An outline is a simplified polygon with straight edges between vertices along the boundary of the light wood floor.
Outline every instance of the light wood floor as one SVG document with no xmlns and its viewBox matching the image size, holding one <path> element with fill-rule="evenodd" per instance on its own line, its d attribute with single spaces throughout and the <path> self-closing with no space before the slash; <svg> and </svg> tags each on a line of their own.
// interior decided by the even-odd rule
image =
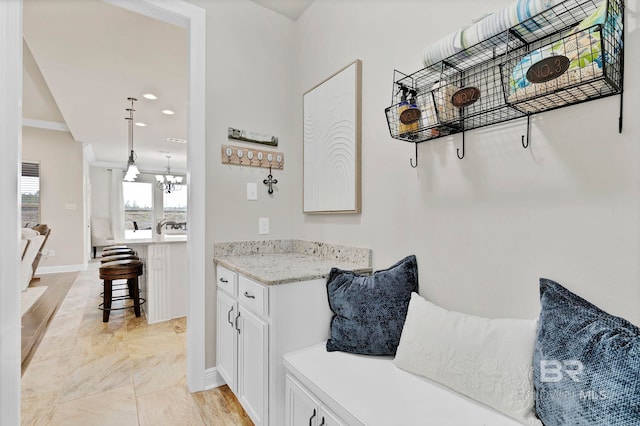
<svg viewBox="0 0 640 426">
<path fill-rule="evenodd" d="M 47 331 L 31 357 L 22 378 L 22 425 L 154 425 L 253 425 L 233 394 L 226 386 L 208 391 L 190 394 L 186 385 L 186 322 L 184 318 L 148 325 L 145 318 L 136 318 L 131 309 L 112 312 L 109 323 L 102 323 L 102 312 L 96 307 L 100 302 L 101 287 L 95 262 L 89 271 L 80 272 L 48 325 Z M 51 285 L 43 279 L 41 285 Z"/>
<path fill-rule="evenodd" d="M 72 273 L 63 273 L 49 274 L 45 275 L 41 278 L 36 278 L 31 281 L 29 287 L 37 287 L 46 286 L 47 288 L 40 298 L 22 315 L 21 322 L 22 327 L 21 338 L 22 374 L 24 372 L 44 335 L 51 320 L 56 313 L 71 286 L 78 275 L 77 271 Z"/>
</svg>

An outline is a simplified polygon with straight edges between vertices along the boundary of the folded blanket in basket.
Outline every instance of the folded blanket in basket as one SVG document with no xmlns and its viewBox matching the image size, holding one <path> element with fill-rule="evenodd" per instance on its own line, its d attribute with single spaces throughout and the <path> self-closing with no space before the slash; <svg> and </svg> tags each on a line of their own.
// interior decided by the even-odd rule
<svg viewBox="0 0 640 426">
<path fill-rule="evenodd" d="M 607 21 L 607 1 L 603 1 L 601 5 L 589 16 L 582 21 L 568 34 L 561 39 L 553 43 L 536 50 L 523 57 L 517 65 L 513 68 L 510 81 L 511 91 L 513 93 L 532 84 L 527 78 L 527 72 L 532 65 L 541 60 L 550 57 L 560 55 L 567 57 L 570 61 L 567 73 L 560 77 L 559 81 L 552 84 L 555 88 L 558 84 L 565 85 L 578 82 L 583 79 L 590 78 L 602 73 L 603 61 L 602 37 L 606 37 L 615 32 L 615 38 L 619 37 L 615 28 L 622 28 L 617 23 L 618 17 L 613 16 Z M 603 29 L 603 35 L 596 25 L 601 25 Z M 606 56 L 605 60 L 611 60 L 611 56 Z M 578 77 L 577 81 L 569 76 Z"/>
</svg>

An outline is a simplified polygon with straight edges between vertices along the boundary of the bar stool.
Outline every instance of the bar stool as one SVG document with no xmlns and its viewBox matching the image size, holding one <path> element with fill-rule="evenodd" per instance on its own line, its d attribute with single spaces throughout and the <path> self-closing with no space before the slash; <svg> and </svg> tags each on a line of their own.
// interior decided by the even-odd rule
<svg viewBox="0 0 640 426">
<path fill-rule="evenodd" d="M 102 253 L 102 257 L 106 257 L 116 255 L 129 254 L 134 255 L 136 254 L 134 250 L 129 248 L 125 248 L 127 249 L 115 249 L 107 251 L 103 251 Z"/>
<path fill-rule="evenodd" d="M 102 251 L 108 251 L 118 249 L 125 249 L 130 248 L 126 245 L 113 245 L 109 246 L 103 247 Z"/>
<path fill-rule="evenodd" d="M 139 260 L 138 256 L 134 254 L 119 254 L 117 255 L 111 255 L 103 257 L 100 260 L 101 264 L 103 264 L 109 262 L 121 260 Z"/>
<path fill-rule="evenodd" d="M 135 259 L 128 259 L 104 263 L 99 267 L 100 279 L 104 279 L 104 285 L 103 302 L 98 306 L 103 312 L 103 322 L 108 322 L 110 311 L 115 310 L 120 310 L 134 307 L 135 317 L 140 317 L 140 306 L 145 303 L 145 299 L 139 297 L 138 278 L 143 272 L 143 265 L 142 261 Z M 113 280 L 127 279 L 128 295 L 113 297 Z M 122 300 L 133 299 L 133 305 L 119 308 L 111 308 L 112 301 Z"/>
</svg>

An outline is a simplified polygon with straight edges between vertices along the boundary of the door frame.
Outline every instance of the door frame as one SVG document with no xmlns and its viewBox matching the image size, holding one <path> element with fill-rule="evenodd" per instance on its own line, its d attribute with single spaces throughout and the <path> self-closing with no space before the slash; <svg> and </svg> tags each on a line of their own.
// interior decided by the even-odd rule
<svg viewBox="0 0 640 426">
<path fill-rule="evenodd" d="M 0 374 L 0 424 L 20 424 L 20 411 L 21 347 L 19 274 L 20 262 L 18 250 L 20 237 L 19 167 L 22 156 L 22 33 L 23 9 L 22 0 L 0 1 L 0 53 L 4 59 L 0 72 L 0 122 L 4 123 L 0 130 L 3 152 L 0 158 L 0 172 L 4 182 L 11 184 L 0 185 L 0 203 L 5 206 L 0 212 Z M 184 27 L 188 33 L 188 65 L 189 85 L 187 175 L 189 203 L 188 218 L 188 277 L 187 384 L 191 393 L 205 389 L 205 249 L 206 209 L 205 158 L 206 151 L 205 136 L 205 63 L 206 45 L 205 10 L 182 0 L 103 0 L 110 3 L 150 17 Z"/>
</svg>

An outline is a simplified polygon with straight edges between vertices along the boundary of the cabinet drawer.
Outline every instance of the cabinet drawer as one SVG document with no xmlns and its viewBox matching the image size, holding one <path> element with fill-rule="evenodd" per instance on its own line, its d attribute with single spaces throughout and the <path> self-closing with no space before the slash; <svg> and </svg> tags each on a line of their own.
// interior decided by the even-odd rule
<svg viewBox="0 0 640 426">
<path fill-rule="evenodd" d="M 252 281 L 242 276 L 239 277 L 238 296 L 239 303 L 245 306 L 261 316 L 268 316 L 267 307 L 267 303 L 268 291 L 267 287 Z"/>
<path fill-rule="evenodd" d="M 217 284 L 218 287 L 233 296 L 236 296 L 237 280 L 238 275 L 234 272 L 220 266 L 218 266 L 216 270 Z"/>
</svg>

